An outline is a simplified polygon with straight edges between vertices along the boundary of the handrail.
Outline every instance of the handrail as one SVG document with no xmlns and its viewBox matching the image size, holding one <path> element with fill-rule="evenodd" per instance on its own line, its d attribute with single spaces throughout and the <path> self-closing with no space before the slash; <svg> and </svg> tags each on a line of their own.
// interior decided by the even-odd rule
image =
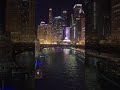
<svg viewBox="0 0 120 90">
<path fill-rule="evenodd" d="M 120 88 L 120 84 L 119 84 L 114 81 L 110 79 L 104 75 L 98 72 L 97 71 L 98 75 L 97 73 L 98 76 L 102 76 L 103 78 L 111 83 L 119 88 Z"/>
</svg>

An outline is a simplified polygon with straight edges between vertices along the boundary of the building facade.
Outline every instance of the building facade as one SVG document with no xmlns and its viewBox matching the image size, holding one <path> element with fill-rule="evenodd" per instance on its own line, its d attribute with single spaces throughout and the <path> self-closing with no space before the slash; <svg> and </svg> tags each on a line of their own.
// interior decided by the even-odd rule
<svg viewBox="0 0 120 90">
<path fill-rule="evenodd" d="M 54 36 L 55 42 L 61 42 L 59 41 L 63 40 L 63 36 L 64 24 L 64 19 L 60 16 L 58 16 L 54 18 L 52 28 L 53 26 L 52 31 L 52 36 Z"/>
<path fill-rule="evenodd" d="M 81 22 L 80 13 L 82 10 L 82 4 L 75 4 L 74 8 L 73 6 L 74 12 L 74 22 L 75 26 L 74 29 L 75 33 L 74 31 L 75 37 L 75 42 L 79 42 L 80 41 L 81 33 Z"/>
<path fill-rule="evenodd" d="M 49 24 L 52 24 L 53 20 L 53 16 L 52 11 L 53 13 L 52 8 L 50 8 L 49 11 Z"/>
<path fill-rule="evenodd" d="M 75 30 L 74 19 L 73 14 L 71 14 L 71 18 L 70 29 L 70 40 L 73 42 L 75 42 Z"/>
<path fill-rule="evenodd" d="M 45 44 L 46 43 L 47 35 L 47 24 L 44 23 L 46 22 L 41 22 L 39 26 L 38 24 L 37 36 L 37 40 L 38 39 L 40 44 Z"/>
<path fill-rule="evenodd" d="M 86 22 L 85 25 L 86 27 L 85 32 L 85 36 L 87 44 L 89 43 L 93 43 L 95 41 L 97 37 L 96 32 L 97 34 L 96 27 L 96 4 L 95 0 L 85 0 L 85 17 L 86 15 L 85 22 Z"/>
<path fill-rule="evenodd" d="M 29 43 L 34 42 L 35 38 L 35 5 L 34 7 L 35 3 L 34 0 L 7 0 L 6 13 L 6 32 L 9 32 L 11 36 L 11 40 L 14 42 L 24 42 Z"/>
<path fill-rule="evenodd" d="M 120 0 L 111 0 L 112 11 L 111 16 L 111 23 L 112 21 L 111 25 L 112 29 L 111 30 L 112 39 L 115 40 L 120 41 Z"/>
<path fill-rule="evenodd" d="M 81 23 L 80 27 L 81 25 L 81 32 L 80 35 L 81 33 L 80 38 L 80 42 L 81 44 L 85 44 L 85 14 L 83 10 L 81 11 L 80 12 Z"/>
</svg>

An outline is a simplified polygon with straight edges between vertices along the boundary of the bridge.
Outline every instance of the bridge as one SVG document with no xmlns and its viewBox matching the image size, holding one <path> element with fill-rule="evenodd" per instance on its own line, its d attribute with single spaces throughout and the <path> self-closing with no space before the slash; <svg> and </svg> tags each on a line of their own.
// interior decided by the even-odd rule
<svg viewBox="0 0 120 90">
<path fill-rule="evenodd" d="M 28 51 L 36 52 L 35 51 L 35 43 L 13 43 L 12 47 L 13 45 L 13 54 L 16 55 L 23 52 Z M 63 47 L 61 48 L 67 47 L 71 47 L 80 48 L 84 49 L 86 47 L 83 45 L 71 45 L 57 44 L 40 44 L 39 47 L 40 52 L 43 48 L 56 47 Z"/>
<path fill-rule="evenodd" d="M 61 48 L 71 47 L 78 48 L 85 49 L 85 46 L 83 45 L 71 45 L 67 44 L 69 45 L 65 44 L 41 44 L 39 45 L 40 49 L 39 47 L 40 52 L 43 48 L 56 47 L 63 47 Z"/>
<path fill-rule="evenodd" d="M 22 53 L 22 52 L 31 51 L 34 53 L 35 49 L 35 43 L 13 43 L 12 47 L 13 45 L 13 54 L 16 55 Z"/>
</svg>

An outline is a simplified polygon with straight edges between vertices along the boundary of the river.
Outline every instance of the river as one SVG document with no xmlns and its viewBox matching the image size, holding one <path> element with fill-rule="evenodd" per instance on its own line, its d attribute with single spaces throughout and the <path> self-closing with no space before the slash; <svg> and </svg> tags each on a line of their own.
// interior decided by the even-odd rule
<svg viewBox="0 0 120 90">
<path fill-rule="evenodd" d="M 53 49 L 55 48 L 46 49 L 48 48 L 44 49 L 42 53 L 45 54 L 45 57 L 39 57 L 37 61 L 38 61 L 42 64 L 40 64 L 40 69 L 41 69 L 43 74 L 43 78 L 41 79 L 37 79 L 36 82 L 36 87 L 37 89 L 35 90 L 84 90 L 85 87 L 84 84 L 85 79 L 84 81 L 85 72 L 84 74 L 85 69 L 84 64 L 81 60 L 80 58 L 76 57 L 75 53 L 74 55 L 74 50 L 69 49 L 65 48 L 63 49 L 59 48 Z"/>
</svg>

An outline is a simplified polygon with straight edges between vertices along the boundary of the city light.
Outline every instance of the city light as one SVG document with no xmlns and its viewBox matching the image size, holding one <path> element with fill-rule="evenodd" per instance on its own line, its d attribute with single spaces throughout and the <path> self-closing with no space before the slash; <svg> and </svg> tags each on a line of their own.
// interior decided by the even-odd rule
<svg viewBox="0 0 120 90">
<path fill-rule="evenodd" d="M 43 0 L 43 2 L 40 0 L 0 0 L 0 10 L 1 14 L 0 21 L 0 81 L 0 90 L 27 90 L 31 89 L 44 90 L 80 90 L 84 89 L 91 90 L 120 90 L 120 0 L 62 0 Z"/>
</svg>

